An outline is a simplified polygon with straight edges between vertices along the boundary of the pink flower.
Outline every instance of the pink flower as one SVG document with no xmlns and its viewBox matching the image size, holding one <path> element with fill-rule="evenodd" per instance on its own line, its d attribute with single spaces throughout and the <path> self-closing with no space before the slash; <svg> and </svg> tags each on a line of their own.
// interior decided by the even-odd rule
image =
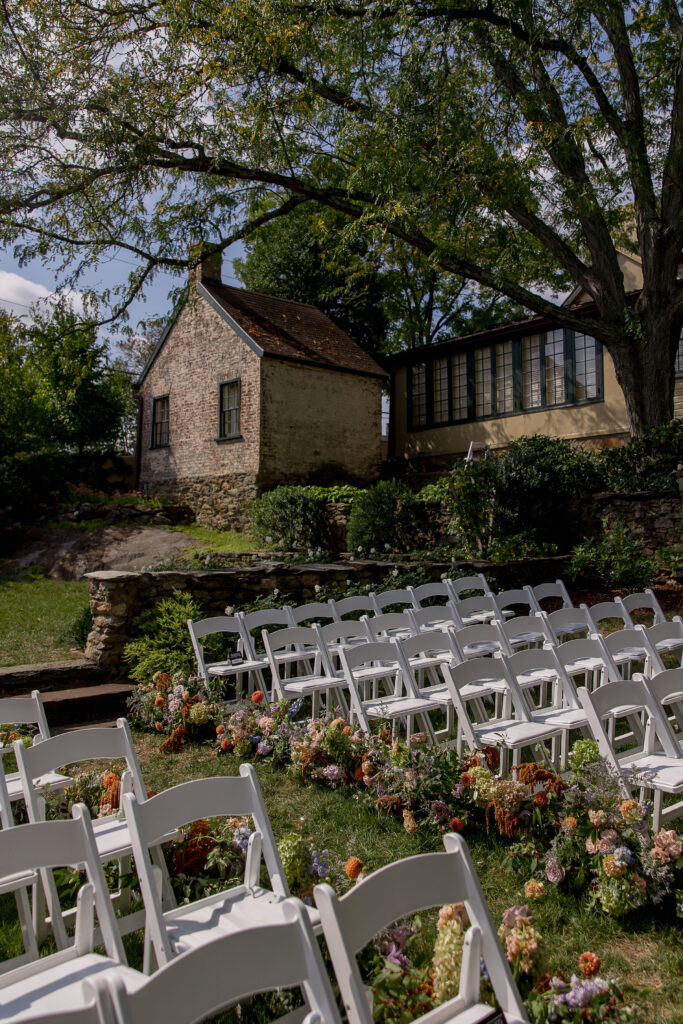
<svg viewBox="0 0 683 1024">
<path fill-rule="evenodd" d="M 607 818 L 605 811 L 601 810 L 593 811 L 595 810 L 588 810 L 588 816 L 591 823 L 595 828 L 600 828 L 605 822 Z"/>
</svg>

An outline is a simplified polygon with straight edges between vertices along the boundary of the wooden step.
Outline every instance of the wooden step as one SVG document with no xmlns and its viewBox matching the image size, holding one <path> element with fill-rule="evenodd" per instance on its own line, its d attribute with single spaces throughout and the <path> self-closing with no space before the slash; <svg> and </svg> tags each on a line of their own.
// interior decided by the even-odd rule
<svg viewBox="0 0 683 1024">
<path fill-rule="evenodd" d="M 23 695 L 37 689 L 43 694 L 49 691 L 57 691 L 69 688 L 83 688 L 100 685 L 113 679 L 111 671 L 105 671 L 93 662 L 83 659 L 6 667 L 0 668 L 0 697 Z"/>
</svg>

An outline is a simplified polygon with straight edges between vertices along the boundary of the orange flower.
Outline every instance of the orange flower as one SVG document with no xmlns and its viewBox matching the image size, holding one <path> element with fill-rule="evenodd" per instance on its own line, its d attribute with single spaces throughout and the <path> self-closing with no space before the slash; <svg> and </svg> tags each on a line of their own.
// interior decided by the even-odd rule
<svg viewBox="0 0 683 1024">
<path fill-rule="evenodd" d="M 155 722 L 155 727 L 158 732 L 162 733 L 163 731 L 163 726 L 159 721 Z"/>
<path fill-rule="evenodd" d="M 351 731 L 351 727 L 348 724 L 344 726 L 342 731 L 345 735 L 349 735 Z"/>
<path fill-rule="evenodd" d="M 599 972 L 601 965 L 599 957 L 592 952 L 588 951 L 581 954 L 579 958 L 579 967 L 583 974 L 588 978 L 592 977 Z"/>
<path fill-rule="evenodd" d="M 260 704 L 264 701 L 265 697 L 263 691 L 257 690 L 252 693 L 251 699 L 254 704 Z"/>
<path fill-rule="evenodd" d="M 458 817 L 453 817 L 450 820 L 449 825 L 450 831 L 458 833 L 464 831 L 464 824 L 463 820 Z"/>
<path fill-rule="evenodd" d="M 359 858 L 355 857 L 350 857 L 345 864 L 345 873 L 349 879 L 354 880 L 359 876 L 363 868 L 363 865 Z"/>
<path fill-rule="evenodd" d="M 534 798 L 534 802 L 537 806 L 542 807 L 546 806 L 548 802 L 548 798 L 547 793 L 544 789 L 535 794 Z"/>
<path fill-rule="evenodd" d="M 166 690 L 172 683 L 172 678 L 167 673 L 161 672 L 157 672 L 152 676 L 152 681 L 158 689 Z"/>
<path fill-rule="evenodd" d="M 221 740 L 220 745 L 221 749 L 225 752 L 231 752 L 233 749 L 233 743 L 226 737 Z"/>
<path fill-rule="evenodd" d="M 461 781 L 464 786 L 473 786 L 475 783 L 475 775 L 471 772 L 465 772 L 461 777 Z"/>
<path fill-rule="evenodd" d="M 225 726 L 221 724 L 216 727 L 216 732 L 217 736 L 221 736 L 224 732 L 225 730 Z"/>
<path fill-rule="evenodd" d="M 160 708 L 164 706 L 165 702 L 163 697 L 159 694 L 155 699 L 155 705 Z"/>
<path fill-rule="evenodd" d="M 106 789 L 120 782 L 120 777 L 116 773 L 112 772 L 108 772 L 104 774 L 102 782 L 103 787 Z"/>
</svg>

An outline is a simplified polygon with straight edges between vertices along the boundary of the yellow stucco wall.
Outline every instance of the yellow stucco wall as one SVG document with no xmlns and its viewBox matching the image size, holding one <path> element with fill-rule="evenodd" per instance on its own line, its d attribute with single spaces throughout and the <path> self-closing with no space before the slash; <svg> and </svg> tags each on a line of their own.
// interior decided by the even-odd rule
<svg viewBox="0 0 683 1024">
<path fill-rule="evenodd" d="M 623 394 L 617 382 L 613 363 L 608 353 L 604 352 L 604 400 L 588 404 L 548 409 L 468 422 L 456 425 L 409 432 L 407 428 L 407 372 L 405 366 L 397 369 L 395 378 L 394 415 L 396 445 L 395 453 L 398 457 L 411 458 L 462 454 L 466 452 L 471 441 L 487 443 L 494 447 L 503 447 L 519 437 L 536 433 L 576 440 L 606 441 L 623 437 L 628 431 L 628 422 Z M 678 389 L 679 401 L 683 406 L 683 381 Z"/>
</svg>

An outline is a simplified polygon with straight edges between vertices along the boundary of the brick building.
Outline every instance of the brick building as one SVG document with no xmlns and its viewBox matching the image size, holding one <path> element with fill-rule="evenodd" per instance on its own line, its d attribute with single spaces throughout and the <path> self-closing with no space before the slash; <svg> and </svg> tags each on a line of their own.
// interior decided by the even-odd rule
<svg viewBox="0 0 683 1024">
<path fill-rule="evenodd" d="M 187 299 L 162 336 L 138 381 L 140 405 L 137 453 L 137 484 L 142 491 L 192 506 L 200 522 L 221 528 L 245 526 L 249 504 L 259 493 L 281 483 L 348 482 L 366 484 L 377 478 L 381 457 L 380 405 L 385 371 L 326 316 L 312 306 L 230 287 L 221 282 L 220 261 L 212 258 L 192 271 Z"/>
</svg>

